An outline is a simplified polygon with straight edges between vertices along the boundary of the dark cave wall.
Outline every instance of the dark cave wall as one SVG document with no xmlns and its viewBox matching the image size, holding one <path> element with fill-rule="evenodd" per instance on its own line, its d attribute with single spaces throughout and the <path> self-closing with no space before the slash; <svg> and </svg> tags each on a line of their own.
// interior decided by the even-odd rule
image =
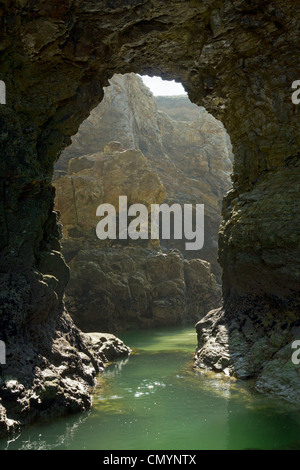
<svg viewBox="0 0 300 470">
<path fill-rule="evenodd" d="M 291 84 L 297 77 L 296 61 L 299 51 L 299 7 L 292 1 L 179 1 L 169 2 L 153 0 L 111 1 L 38 1 L 0 1 L 1 42 L 0 47 L 0 79 L 5 81 L 7 88 L 7 105 L 0 105 L 1 245 L 1 298 L 0 331 L 11 355 L 5 370 L 26 383 L 30 381 L 17 359 L 18 345 L 25 343 L 33 352 L 33 364 L 40 360 L 40 346 L 44 341 L 43 358 L 51 364 L 53 360 L 50 353 L 54 337 L 61 334 L 65 341 L 78 346 L 62 303 L 63 290 L 68 278 L 68 271 L 60 254 L 59 233 L 53 208 L 54 193 L 51 184 L 53 166 L 63 147 L 69 144 L 79 125 L 102 99 L 102 88 L 113 74 L 131 72 L 160 75 L 164 78 L 180 80 L 186 88 L 192 101 L 203 106 L 223 122 L 231 138 L 235 158 L 232 190 L 224 201 L 223 222 L 220 233 L 219 257 L 223 268 L 223 288 L 225 304 L 231 306 L 224 314 L 226 318 L 235 314 L 241 299 L 248 298 L 247 307 L 243 315 L 249 314 L 261 300 L 271 298 L 275 306 L 272 317 L 276 324 L 276 302 L 287 306 L 291 322 L 296 321 L 299 304 L 299 142 L 300 138 L 298 109 L 291 101 Z M 83 372 L 76 371 L 85 383 L 86 378 Z M 30 374 L 33 378 L 36 370 L 32 366 Z"/>
<path fill-rule="evenodd" d="M 10 214 L 4 220 L 2 243 L 6 255 L 17 255 L 17 263 L 24 261 L 25 268 L 35 263 L 40 249 L 47 238 L 44 227 L 48 213 L 52 208 L 51 180 L 53 165 L 62 147 L 68 144 L 72 135 L 89 112 L 102 98 L 101 83 L 107 86 L 107 79 L 114 72 L 156 73 L 166 77 L 180 79 L 186 87 L 192 100 L 206 105 L 207 109 L 223 121 L 232 139 L 235 156 L 233 190 L 224 206 L 224 219 L 220 248 L 220 257 L 224 270 L 225 293 L 231 288 L 238 291 L 245 272 L 251 264 L 253 246 L 262 245 L 255 235 L 242 240 L 238 222 L 233 226 L 234 212 L 239 196 L 253 190 L 265 178 L 287 167 L 294 172 L 297 163 L 299 140 L 298 109 L 291 101 L 291 84 L 297 72 L 294 67 L 297 45 L 297 9 L 292 2 L 234 2 L 229 6 L 227 2 L 173 2 L 172 10 L 163 2 L 138 1 L 121 3 L 109 2 L 41 2 L 38 8 L 30 1 L 17 8 L 15 2 L 3 2 L 1 19 L 4 32 L 1 50 L 1 77 L 7 84 L 7 106 L 1 106 L 2 135 L 1 148 L 3 157 L 1 166 L 2 173 L 9 187 L 2 186 L 6 205 L 1 212 Z M 296 230 L 286 216 L 288 205 L 281 212 L 281 217 L 289 223 L 288 233 L 295 235 Z M 17 214 L 18 235 L 9 226 L 9 220 Z M 31 218 L 29 206 L 35 197 L 39 200 L 34 203 L 36 213 Z M 279 241 L 266 238 L 265 244 L 278 248 Z M 284 248 L 289 247 L 289 234 L 284 234 Z M 260 252 L 258 247 L 255 257 L 262 258 L 263 246 Z M 16 253 L 21 242 L 27 249 Z M 253 201 L 244 195 L 245 205 Z M 239 250 L 246 254 L 241 259 L 237 254 Z M 244 286 L 250 285 L 248 276 Z M 39 215 L 37 205 L 42 205 Z"/>
</svg>

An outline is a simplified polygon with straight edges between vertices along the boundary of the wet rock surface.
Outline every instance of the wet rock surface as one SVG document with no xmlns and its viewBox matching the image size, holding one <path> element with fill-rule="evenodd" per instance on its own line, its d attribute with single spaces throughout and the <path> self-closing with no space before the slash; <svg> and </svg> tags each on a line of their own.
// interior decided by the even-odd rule
<svg viewBox="0 0 300 470">
<path fill-rule="evenodd" d="M 91 407 L 91 389 L 95 386 L 97 373 L 103 371 L 107 362 L 129 354 L 130 350 L 126 347 L 122 341 L 112 335 L 101 333 L 96 342 L 93 336 L 83 334 L 79 329 L 75 327 L 69 315 L 65 311 L 60 314 L 59 324 L 52 326 L 56 329 L 52 336 L 41 325 L 33 330 L 27 329 L 27 341 L 22 340 L 22 336 L 16 334 L 7 345 L 6 365 L 1 366 L 0 390 L 1 394 L 0 413 L 1 418 L 0 437 L 4 436 L 7 432 L 15 432 L 20 430 L 22 426 L 36 420 L 46 421 L 50 418 L 87 410 Z"/>
<path fill-rule="evenodd" d="M 87 333 L 86 336 L 90 337 L 92 342 L 92 348 L 96 354 L 100 354 L 104 358 L 105 362 L 111 361 L 117 358 L 127 357 L 130 353 L 130 348 L 125 345 L 121 340 L 114 335 L 109 333 L 103 333 L 96 332 L 92 333 Z"/>
<path fill-rule="evenodd" d="M 214 309 L 195 325 L 198 337 L 198 345 L 195 357 L 194 367 L 223 373 L 245 380 L 253 378 L 256 390 L 272 396 L 277 396 L 289 402 L 300 403 L 300 395 L 298 386 L 300 377 L 299 365 L 292 362 L 292 355 L 294 351 L 292 347 L 293 342 L 299 338 L 299 320 L 291 308 L 284 303 L 279 304 L 278 299 L 270 298 L 238 297 L 237 304 L 227 305 L 226 309 Z M 276 314 L 276 328 L 274 328 L 274 314 Z M 254 301 L 257 309 L 253 312 Z"/>
</svg>

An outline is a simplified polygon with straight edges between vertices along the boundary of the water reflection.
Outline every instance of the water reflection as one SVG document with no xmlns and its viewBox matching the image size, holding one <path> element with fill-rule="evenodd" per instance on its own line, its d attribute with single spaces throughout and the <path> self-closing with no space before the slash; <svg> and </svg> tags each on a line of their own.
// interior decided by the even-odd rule
<svg viewBox="0 0 300 470">
<path fill-rule="evenodd" d="M 127 365 L 130 359 L 130 357 L 128 357 L 124 359 L 119 359 L 117 362 L 113 363 L 106 369 L 105 373 L 105 377 L 109 378 L 112 377 L 117 377 L 121 373 L 123 368 Z M 99 378 L 99 382 L 101 382 L 101 378 L 102 376 L 100 374 Z"/>
<path fill-rule="evenodd" d="M 159 450 L 182 449 L 186 450 L 209 449 L 234 449 L 257 448 L 261 449 L 298 448 L 297 436 L 300 428 L 300 415 L 298 409 L 278 400 L 276 401 L 256 393 L 251 382 L 240 382 L 223 375 L 195 370 L 191 365 L 195 347 L 195 338 L 187 328 L 169 331 L 159 331 L 152 335 L 148 332 L 139 332 L 136 341 L 139 347 L 137 353 L 112 365 L 101 375 L 93 397 L 94 408 L 89 412 L 43 425 L 35 425 L 9 441 L 0 443 L 0 449 L 50 449 Z M 131 343 L 124 339 L 130 347 L 135 346 L 135 338 L 131 335 Z M 178 346 L 181 340 L 183 346 L 181 352 Z M 165 333 L 166 343 L 162 342 Z"/>
<path fill-rule="evenodd" d="M 29 429 L 27 429 L 8 440 L 5 443 L 0 441 L 0 450 L 12 450 L 16 449 L 21 450 L 52 450 L 60 448 L 67 448 L 76 438 L 76 434 L 81 426 L 89 419 L 90 412 L 78 415 L 67 420 L 59 420 L 51 424 L 37 426 L 33 426 Z"/>
</svg>

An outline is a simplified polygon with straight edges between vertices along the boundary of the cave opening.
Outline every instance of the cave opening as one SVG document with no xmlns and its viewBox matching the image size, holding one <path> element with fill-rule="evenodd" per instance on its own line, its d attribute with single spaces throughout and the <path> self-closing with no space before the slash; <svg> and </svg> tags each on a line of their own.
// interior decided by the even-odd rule
<svg viewBox="0 0 300 470">
<path fill-rule="evenodd" d="M 221 269 L 218 263 L 218 231 L 221 218 L 222 199 L 231 186 L 232 150 L 230 139 L 223 125 L 204 109 L 191 102 L 181 83 L 150 76 L 129 73 L 113 75 L 104 91 L 104 98 L 81 125 L 70 146 L 66 148 L 55 165 L 53 183 L 56 190 L 55 208 L 60 212 L 63 235 L 62 244 L 64 257 L 70 268 L 70 279 L 65 292 L 66 306 L 78 326 L 84 331 L 110 331 L 115 333 L 124 329 L 186 324 L 196 324 L 209 310 L 221 306 Z M 138 238 L 133 241 L 128 239 L 100 240 L 96 235 L 97 218 L 96 214 L 99 204 L 108 204 L 116 208 L 124 196 L 130 205 L 142 204 L 149 210 L 154 205 L 169 208 L 170 237 L 164 237 L 161 229 L 158 240 Z M 204 244 L 201 250 L 186 250 L 184 218 L 181 214 L 180 235 L 174 233 L 176 215 L 187 207 L 192 209 L 193 231 L 200 203 L 204 208 Z M 163 223 L 163 210 L 160 214 L 160 228 Z M 149 216 L 149 231 L 152 224 Z"/>
<path fill-rule="evenodd" d="M 183 82 L 192 102 L 202 105 L 226 126 L 234 147 L 233 187 L 223 204 L 223 222 L 219 240 L 219 256 L 223 269 L 223 309 L 212 312 L 199 329 L 199 348 L 195 362 L 197 367 L 226 372 L 244 379 L 252 377 L 259 391 L 300 403 L 299 371 L 291 361 L 291 342 L 299 338 L 299 168 L 300 124 L 297 105 L 291 99 L 291 85 L 298 78 L 294 63 L 299 49 L 298 25 L 300 15 L 293 1 L 176 2 L 155 2 L 130 0 L 123 2 L 53 2 L 2 2 L 0 15 L 2 24 L 1 59 L 2 103 L 0 108 L 1 178 L 0 194 L 1 252 L 1 297 L 0 340 L 6 342 L 7 362 L 1 369 L 0 435 L 41 416 L 46 417 L 87 409 L 91 406 L 89 389 L 97 372 L 103 367 L 103 356 L 74 325 L 62 301 L 69 274 L 60 252 L 59 226 L 53 204 L 54 192 L 52 185 L 53 164 L 89 113 L 103 99 L 103 90 L 114 73 L 130 73 L 153 74 Z M 83 211 L 79 205 L 67 206 L 72 243 L 70 261 L 76 256 L 82 268 L 72 288 L 89 292 L 91 278 L 101 279 L 98 286 L 107 308 L 105 315 L 114 322 L 114 298 L 121 299 L 120 308 L 131 297 L 137 299 L 130 311 L 134 319 L 139 316 L 139 305 L 145 305 L 149 288 L 136 268 L 137 262 L 130 247 L 126 248 L 122 262 L 110 252 L 102 255 L 83 241 L 81 253 L 77 245 L 82 237 L 82 227 L 75 221 L 95 217 L 86 209 L 94 198 L 98 201 L 101 194 L 96 190 L 88 197 Z M 168 309 L 178 314 L 177 306 L 161 299 L 161 292 L 175 292 L 180 302 L 182 284 L 175 282 L 182 271 L 182 264 L 175 253 L 167 259 L 169 268 L 164 270 L 165 258 L 160 255 L 149 263 L 147 280 L 155 279 L 158 272 L 162 281 L 154 289 L 156 318 L 161 318 Z M 65 191 L 71 199 L 79 188 L 81 197 L 86 197 L 84 184 L 91 177 L 86 174 L 77 188 L 75 179 L 65 178 Z M 80 161 L 86 173 L 93 168 L 94 162 L 84 156 Z M 139 160 L 146 173 L 147 159 L 136 152 L 130 156 Z M 130 287 L 118 275 L 125 269 L 130 271 Z M 106 287 L 108 274 L 116 280 L 113 294 Z M 144 135 L 139 142 L 143 156 L 149 147 Z M 90 298 L 91 306 L 104 311 L 104 306 Z M 185 272 L 193 279 L 195 260 Z M 156 183 L 157 197 L 161 197 L 163 190 L 154 176 Z M 144 183 L 142 174 L 136 173 L 136 183 Z M 163 277 L 167 271 L 175 275 L 171 280 Z M 146 325 L 152 315 L 142 317 Z M 201 264 L 205 276 L 207 265 Z"/>
</svg>

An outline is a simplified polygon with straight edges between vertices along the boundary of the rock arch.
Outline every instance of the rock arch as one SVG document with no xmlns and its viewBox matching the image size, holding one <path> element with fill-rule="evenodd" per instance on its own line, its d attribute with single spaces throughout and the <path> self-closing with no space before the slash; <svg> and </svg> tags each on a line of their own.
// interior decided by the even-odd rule
<svg viewBox="0 0 300 470">
<path fill-rule="evenodd" d="M 163 2 L 158 0 L 94 1 L 51 0 L 38 3 L 10 1 L 0 4 L 0 21 L 3 32 L 1 46 L 1 79 L 6 83 L 7 104 L 0 107 L 1 185 L 0 221 L 1 225 L 1 309 L 0 325 L 1 339 L 7 343 L 7 369 L 2 371 L 18 379 L 18 385 L 1 384 L 3 403 L 7 407 L 13 393 L 18 399 L 12 417 L 16 418 L 21 411 L 30 419 L 42 410 L 78 410 L 89 406 L 88 384 L 92 382 L 83 358 L 78 359 L 78 349 L 97 367 L 97 359 L 64 310 L 62 299 L 69 272 L 60 254 L 59 227 L 53 207 L 54 192 L 51 183 L 54 162 L 91 109 L 102 99 L 103 91 L 113 73 L 131 72 L 160 75 L 164 78 L 181 80 L 192 102 L 205 105 L 206 109 L 223 122 L 231 138 L 235 159 L 232 190 L 224 201 L 223 222 L 220 233 L 219 257 L 224 270 L 223 283 L 224 309 L 212 315 L 198 327 L 200 333 L 198 363 L 220 371 L 226 367 L 242 376 L 260 375 L 259 388 L 273 392 L 280 390 L 280 380 L 270 385 L 261 373 L 264 364 L 253 361 L 255 339 L 260 338 L 265 362 L 286 347 L 297 332 L 299 305 L 299 147 L 300 139 L 298 109 L 291 101 L 291 83 L 298 78 L 294 62 L 299 50 L 298 39 L 299 7 L 289 0 L 283 3 L 278 0 L 186 1 Z M 73 384 L 78 393 L 77 400 L 55 368 L 62 364 L 73 378 Z M 222 346 L 208 362 L 206 353 L 211 335 L 215 335 Z M 56 389 L 46 388 L 45 368 L 52 371 L 57 380 Z M 3 429 L 8 429 L 3 408 Z M 294 370 L 295 383 L 300 380 Z M 33 389 L 40 398 L 34 399 Z"/>
</svg>

